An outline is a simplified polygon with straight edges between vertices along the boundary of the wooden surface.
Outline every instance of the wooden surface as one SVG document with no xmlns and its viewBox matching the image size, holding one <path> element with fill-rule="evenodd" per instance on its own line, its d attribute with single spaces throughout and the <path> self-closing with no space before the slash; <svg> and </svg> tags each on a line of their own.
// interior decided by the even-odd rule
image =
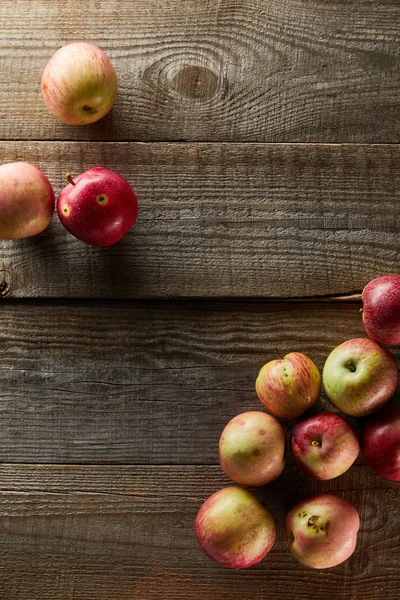
<svg viewBox="0 0 400 600">
<path fill-rule="evenodd" d="M 371 276 L 398 271 L 400 248 L 398 207 L 400 202 L 400 146 L 220 144 L 34 143 L 19 142 L 2 144 L 4 161 L 27 160 L 41 167 L 54 184 L 57 194 L 66 184 L 64 176 L 67 171 L 77 174 L 93 166 L 104 164 L 124 175 L 134 186 L 138 194 L 140 211 L 138 224 L 119 244 L 107 249 L 88 247 L 68 234 L 56 217 L 48 230 L 38 237 L 14 242 L 0 242 L 0 266 L 6 274 L 11 297 L 88 297 L 105 298 L 192 297 L 292 297 L 342 295 L 360 291 Z"/>
<path fill-rule="evenodd" d="M 268 0 L 97 0 L 83 5 L 77 0 L 0 0 L 0 82 L 2 94 L 0 126 L 0 139 L 66 139 L 234 141 L 291 142 L 398 142 L 400 135 L 398 113 L 400 86 L 400 63 L 399 36 L 400 6 L 398 0 Z M 48 114 L 40 96 L 40 77 L 49 57 L 63 44 L 82 40 L 99 44 L 114 61 L 120 79 L 120 89 L 115 108 L 105 121 L 89 129 L 60 125 Z"/>
<path fill-rule="evenodd" d="M 193 537 L 193 521 L 201 503 L 228 482 L 218 466 L 218 438 L 226 422 L 240 411 L 261 408 L 254 391 L 255 376 L 264 362 L 295 349 L 310 355 L 321 369 L 332 347 L 347 339 L 364 335 L 357 296 L 367 282 L 378 274 L 399 272 L 400 106 L 399 0 L 96 0 L 82 5 L 75 0 L 0 0 L 0 162 L 26 160 L 46 172 L 58 194 L 64 184 L 64 172 L 79 173 L 98 164 L 117 170 L 136 187 L 140 208 L 138 223 L 122 242 L 109 249 L 88 248 L 67 234 L 55 216 L 48 230 L 33 239 L 0 243 L 0 291 L 7 288 L 0 319 L 0 600 L 399 600 L 400 485 L 380 479 L 359 460 L 345 475 L 326 483 L 309 480 L 296 469 L 289 454 L 283 476 L 256 492 L 273 514 L 278 530 L 277 543 L 264 562 L 243 572 L 224 569 L 205 557 Z M 40 95 L 40 76 L 51 54 L 63 44 L 84 40 L 101 46 L 115 63 L 121 86 L 111 115 L 92 127 L 72 128 L 59 123 L 47 112 Z M 362 523 L 355 553 L 345 564 L 325 571 L 315 571 L 298 564 L 287 550 L 283 532 L 285 515 L 296 501 L 319 492 L 334 492 L 355 504 Z M 334 410 L 323 394 L 317 409 Z"/>
</svg>

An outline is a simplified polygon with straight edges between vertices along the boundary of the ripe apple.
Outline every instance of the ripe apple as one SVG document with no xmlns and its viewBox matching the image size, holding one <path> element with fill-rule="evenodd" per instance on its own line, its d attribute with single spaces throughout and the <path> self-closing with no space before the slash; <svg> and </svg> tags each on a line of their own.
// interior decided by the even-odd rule
<svg viewBox="0 0 400 600">
<path fill-rule="evenodd" d="M 256 381 L 256 392 L 260 400 L 269 411 L 278 417 L 286 419 L 296 418 L 306 410 L 315 404 L 319 398 L 321 387 L 321 378 L 318 369 L 311 359 L 303 354 L 296 352 L 291 352 L 280 360 L 273 360 L 267 363 L 261 368 Z"/>
<path fill-rule="evenodd" d="M 358 438 L 354 429 L 343 417 L 330 412 L 323 412 L 297 424 L 292 430 L 291 443 L 291 451 L 297 465 L 308 475 L 318 480 L 327 480 L 337 477 L 349 469 L 356 459 L 359 453 L 359 445 Z"/>
<path fill-rule="evenodd" d="M 7 240 L 26 238 L 41 233 L 49 224 L 53 214 L 55 205 L 53 188 L 44 174 L 34 166 L 25 162 L 16 162 L 0 165 L 0 238 Z"/>
<path fill-rule="evenodd" d="M 369 467 L 379 475 L 387 479 L 395 481 L 400 481 L 400 404 L 395 404 L 386 407 L 374 416 L 366 426 L 363 433 L 362 452 L 364 458 Z"/>
<path fill-rule="evenodd" d="M 398 371 L 395 359 L 388 350 L 368 338 L 359 338 L 349 340 L 336 347 L 327 358 L 323 371 L 323 383 L 326 394 L 332 403 L 343 413 L 354 416 L 363 416 L 373 413 L 389 401 L 396 389 L 398 378 Z"/>
<path fill-rule="evenodd" d="M 53 115 L 62 122 L 71 125 L 86 125 L 99 120 L 109 112 L 116 98 L 118 84 L 116 72 L 110 60 L 104 52 L 96 46 L 86 43 L 72 43 L 61 48 L 54 54 L 46 66 L 42 76 L 41 89 L 46 106 Z"/>
<path fill-rule="evenodd" d="M 200 546 L 207 555 L 220 564 L 232 568 L 245 568 L 253 565 L 262 560 L 274 545 L 276 537 L 276 530 L 273 518 L 251 492 L 236 486 L 231 486 L 220 490 L 208 498 L 201 507 L 195 519 L 195 535 Z"/>
<path fill-rule="evenodd" d="M 88 244 L 96 246 L 109 246 L 120 240 L 132 227 L 136 221 L 138 213 L 138 205 L 135 193 L 129 184 L 122 176 L 111 170 L 101 167 L 94 167 L 73 179 L 68 173 L 67 177 L 70 183 L 62 190 L 57 201 L 57 209 L 60 220 L 67 230 L 80 240 Z"/>
<path fill-rule="evenodd" d="M 360 521 L 358 512 L 352 504 L 337 496 L 330 494 L 320 494 L 302 501 L 290 510 L 286 519 L 286 535 L 289 547 L 293 555 L 298 561 L 311 568 L 323 569 L 333 567 L 347 560 L 355 550 Z"/>
<path fill-rule="evenodd" d="M 385 275 L 374 279 L 367 284 L 362 293 L 363 308 L 362 315 L 364 327 L 367 334 L 371 339 L 377 342 L 390 345 L 400 345 L 400 275 Z"/>
<path fill-rule="evenodd" d="M 219 444 L 219 452 L 221 468 L 228 477 L 238 484 L 249 486 L 261 486 L 273 480 L 280 475 L 284 467 L 285 435 L 284 429 L 274 417 L 266 413 L 255 411 L 251 411 L 237 415 L 228 423 L 222 433 Z"/>
</svg>

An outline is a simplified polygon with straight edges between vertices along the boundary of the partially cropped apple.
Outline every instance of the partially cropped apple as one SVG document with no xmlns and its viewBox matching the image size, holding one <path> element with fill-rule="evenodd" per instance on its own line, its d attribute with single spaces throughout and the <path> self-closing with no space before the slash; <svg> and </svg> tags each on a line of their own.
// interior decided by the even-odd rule
<svg viewBox="0 0 400 600">
<path fill-rule="evenodd" d="M 62 122 L 71 125 L 86 125 L 99 120 L 109 112 L 116 98 L 118 84 L 116 72 L 110 60 L 102 50 L 95 46 L 87 43 L 82 42 L 67 45 L 59 49 L 52 57 L 43 72 L 41 86 L 43 98 L 47 107 L 52 114 Z"/>
<path fill-rule="evenodd" d="M 272 517 L 251 492 L 236 486 L 231 486 L 220 490 L 208 498 L 201 507 L 195 519 L 195 535 L 200 546 L 209 557 L 220 564 L 235 569 L 248 567 L 261 561 L 272 548 L 276 538 L 276 528 Z"/>
<path fill-rule="evenodd" d="M 395 359 L 389 351 L 370 339 L 364 338 L 358 338 L 349 340 L 336 347 L 327 358 L 323 371 L 323 383 L 326 394 L 332 403 L 343 413 L 353 416 L 363 416 L 368 415 L 376 411 L 389 401 L 396 389 L 398 380 L 398 371 Z"/>
<path fill-rule="evenodd" d="M 286 419 L 296 418 L 306 410 L 315 404 L 320 396 L 321 384 L 321 378 L 318 369 L 311 359 L 305 355 L 297 352 L 291 352 L 282 359 L 269 361 L 261 368 L 256 381 L 256 391 L 260 400 L 269 411 L 278 417 Z"/>
<path fill-rule="evenodd" d="M 370 468 L 382 477 L 394 481 L 400 481 L 400 404 L 395 404 L 386 407 L 374 416 L 366 426 L 363 433 L 362 450 L 363 457 Z"/>
<path fill-rule="evenodd" d="M 349 469 L 356 459 L 359 453 L 359 444 L 357 435 L 353 427 L 342 417 L 330 412 L 323 412 L 297 424 L 292 430 L 291 443 L 291 451 L 297 465 L 308 475 L 318 480 L 327 480 L 337 477 Z"/>
<path fill-rule="evenodd" d="M 0 238 L 6 240 L 25 238 L 41 233 L 49 224 L 54 211 L 54 194 L 51 184 L 43 173 L 34 166 L 25 162 L 16 162 L 0 165 Z"/>
<path fill-rule="evenodd" d="M 322 569 L 333 567 L 347 560 L 355 550 L 360 522 L 358 513 L 354 506 L 340 497 L 330 494 L 322 494 L 304 500 L 291 509 L 286 518 L 286 535 L 289 547 L 296 560 L 311 568 Z"/>
<path fill-rule="evenodd" d="M 138 213 L 137 199 L 134 191 L 128 182 L 119 174 L 111 170 L 101 167 L 95 167 L 72 179 L 68 174 L 69 183 L 61 192 L 57 201 L 57 212 L 62 223 L 69 232 L 81 241 L 94 246 L 109 246 L 119 241 L 133 226 L 136 221 Z"/>
<path fill-rule="evenodd" d="M 276 419 L 268 414 L 256 411 L 250 411 L 236 416 L 228 423 L 222 433 L 219 444 L 219 451 L 221 468 L 230 479 L 239 484 L 249 486 L 259 486 L 264 485 L 278 477 L 284 467 L 285 433 L 282 427 Z"/>
<path fill-rule="evenodd" d="M 392 345 L 400 345 L 400 275 L 385 275 L 374 279 L 367 284 L 362 293 L 363 308 L 362 315 L 364 327 L 367 334 L 371 339 L 383 344 Z"/>
</svg>

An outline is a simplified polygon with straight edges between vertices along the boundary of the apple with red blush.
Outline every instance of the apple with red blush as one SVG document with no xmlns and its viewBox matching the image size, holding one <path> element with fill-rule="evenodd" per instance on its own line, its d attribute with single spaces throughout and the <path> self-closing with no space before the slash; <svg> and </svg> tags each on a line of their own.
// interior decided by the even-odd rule
<svg viewBox="0 0 400 600">
<path fill-rule="evenodd" d="M 119 241 L 133 226 L 137 220 L 138 208 L 136 194 L 126 179 L 114 171 L 101 167 L 95 167 L 73 178 L 68 173 L 67 178 L 69 183 L 61 192 L 57 201 L 57 211 L 60 219 L 65 228 L 78 239 L 93 246 L 109 246 Z"/>
<path fill-rule="evenodd" d="M 282 359 L 273 360 L 265 364 L 259 372 L 256 382 L 256 392 L 263 405 L 274 415 L 283 419 L 292 419 L 297 417 L 316 403 L 320 396 L 321 384 L 321 378 L 318 368 L 310 358 L 300 352 L 291 352 Z"/>
<path fill-rule="evenodd" d="M 318 480 L 328 480 L 339 476 L 349 469 L 359 455 L 359 444 L 357 435 L 353 427 L 342 416 L 329 412 L 323 412 L 295 425 L 292 431 L 291 440 L 291 451 L 297 465 L 309 476 Z"/>
<path fill-rule="evenodd" d="M 364 428 L 362 442 L 362 454 L 365 461 L 370 468 L 383 478 L 394 481 L 400 481 L 400 404 L 391 404 L 372 417 Z"/>
<path fill-rule="evenodd" d="M 221 489 L 206 500 L 198 512 L 195 520 L 194 529 L 197 540 L 200 546 L 209 557 L 221 565 L 235 569 L 250 567 L 263 559 L 273 547 L 276 539 L 276 528 L 272 517 L 268 511 L 251 492 L 237 486 L 232 486 Z"/>
<path fill-rule="evenodd" d="M 380 343 L 390 345 L 400 345 L 400 275 L 385 275 L 376 278 L 369 282 L 365 287 L 362 293 L 362 300 L 363 304 L 362 317 L 365 330 L 368 336 L 373 340 Z"/>
<path fill-rule="evenodd" d="M 320 494 L 302 501 L 292 508 L 286 517 L 286 537 L 291 552 L 298 561 L 311 568 L 320 569 L 330 568 L 342 563 L 352 555 L 356 547 L 358 530 L 360 525 L 359 514 L 355 507 L 347 501 L 332 494 Z"/>
<path fill-rule="evenodd" d="M 265 485 L 279 476 L 285 465 L 284 457 L 286 436 L 284 430 L 278 421 L 269 414 L 257 411 L 250 411 L 238 415 L 229 422 L 224 429 L 220 438 L 219 447 L 220 465 L 225 474 L 236 483 L 252 487 Z"/>
<path fill-rule="evenodd" d="M 398 369 L 395 359 L 388 350 L 368 338 L 359 338 L 346 341 L 335 348 L 328 357 L 324 365 L 322 378 L 325 391 L 330 401 L 343 413 L 353 416 L 366 416 L 378 410 L 390 400 L 396 389 L 398 381 Z"/>
<path fill-rule="evenodd" d="M 6 240 L 13 240 L 33 236 L 42 232 L 49 224 L 53 214 L 55 202 L 53 189 L 47 177 L 36 167 L 26 162 L 3 163 L 0 167 L 0 238 Z"/>
<path fill-rule="evenodd" d="M 99 47 L 83 42 L 67 44 L 54 53 L 46 66 L 42 76 L 41 87 L 42 95 L 45 103 L 50 112 L 61 122 L 71 125 L 86 125 L 97 121 L 106 115 L 110 110 L 115 100 L 118 86 L 117 76 L 113 65 L 108 57 Z"/>
</svg>

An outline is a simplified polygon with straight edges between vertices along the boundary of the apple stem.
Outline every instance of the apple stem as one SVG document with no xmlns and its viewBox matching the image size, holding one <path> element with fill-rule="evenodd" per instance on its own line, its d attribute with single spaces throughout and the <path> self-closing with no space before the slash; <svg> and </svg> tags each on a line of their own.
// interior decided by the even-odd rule
<svg viewBox="0 0 400 600">
<path fill-rule="evenodd" d="M 354 373 L 356 371 L 356 367 L 352 361 L 353 360 L 349 360 L 346 365 L 349 370 Z"/>
<path fill-rule="evenodd" d="M 323 444 L 319 441 L 316 440 L 312 441 L 311 445 L 314 446 L 321 447 L 322 445 Z"/>
<path fill-rule="evenodd" d="M 68 182 L 73 185 L 76 185 L 70 173 L 67 173 L 65 176 Z"/>
</svg>

